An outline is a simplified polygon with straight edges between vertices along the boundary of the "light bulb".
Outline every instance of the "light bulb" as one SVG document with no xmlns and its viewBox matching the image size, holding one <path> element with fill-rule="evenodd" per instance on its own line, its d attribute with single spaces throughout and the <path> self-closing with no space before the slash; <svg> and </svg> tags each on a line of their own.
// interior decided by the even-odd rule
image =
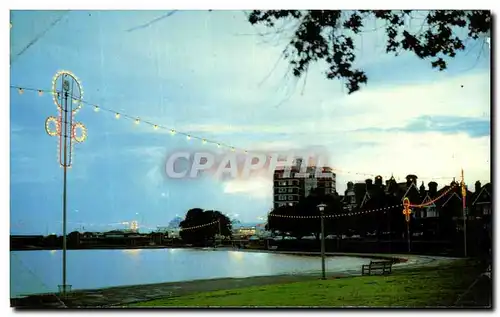
<svg viewBox="0 0 500 317">
<path fill-rule="evenodd" d="M 158 129 L 158 125 L 155 124 L 154 127 L 155 131 L 156 130 Z"/>
<path fill-rule="evenodd" d="M 189 136 L 188 134 L 186 138 L 188 139 L 186 140 L 188 140 L 192 139 L 191 138 L 190 134 Z"/>
<path fill-rule="evenodd" d="M 94 106 L 94 111 L 97 112 L 99 111 L 99 107 L 97 106 L 98 105 Z"/>
<path fill-rule="evenodd" d="M 120 117 L 120 113 L 116 113 L 115 116 L 116 119 L 119 119 Z"/>
<path fill-rule="evenodd" d="M 135 118 L 135 123 L 137 126 L 140 122 L 140 119 L 138 118 L 136 120 Z"/>
</svg>

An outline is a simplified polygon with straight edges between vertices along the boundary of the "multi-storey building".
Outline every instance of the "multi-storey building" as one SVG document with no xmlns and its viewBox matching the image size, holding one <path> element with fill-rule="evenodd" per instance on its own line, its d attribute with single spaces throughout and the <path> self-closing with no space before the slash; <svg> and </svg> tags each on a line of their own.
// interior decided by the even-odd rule
<svg viewBox="0 0 500 317">
<path fill-rule="evenodd" d="M 286 169 L 283 167 L 277 168 L 274 173 L 273 180 L 273 192 L 274 190 L 273 205 L 276 208 L 287 205 L 293 205 L 298 203 L 300 199 L 308 196 L 313 189 L 318 189 L 322 191 L 326 194 L 334 194 L 336 191 L 336 176 L 329 167 L 325 167 L 321 168 L 322 175 L 316 175 L 317 168 L 314 166 L 308 166 L 306 169 L 306 175 L 300 170 L 302 162 L 302 159 L 297 159 L 294 166 L 290 167 L 290 172 L 286 174 Z"/>
</svg>

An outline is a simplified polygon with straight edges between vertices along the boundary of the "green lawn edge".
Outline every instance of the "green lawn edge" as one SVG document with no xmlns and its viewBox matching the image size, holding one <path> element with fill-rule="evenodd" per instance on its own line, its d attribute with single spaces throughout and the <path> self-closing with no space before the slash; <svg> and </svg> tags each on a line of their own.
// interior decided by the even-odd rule
<svg viewBox="0 0 500 317">
<path fill-rule="evenodd" d="M 481 272 L 481 268 L 472 260 L 458 260 L 438 266 L 415 268 L 398 272 L 385 276 L 361 276 L 347 277 L 325 280 L 314 279 L 310 281 L 249 287 L 236 289 L 197 293 L 176 297 L 172 297 L 143 302 L 135 303 L 128 307 L 266 307 L 416 307 L 448 307 L 453 306 L 458 297 L 465 292 Z"/>
</svg>

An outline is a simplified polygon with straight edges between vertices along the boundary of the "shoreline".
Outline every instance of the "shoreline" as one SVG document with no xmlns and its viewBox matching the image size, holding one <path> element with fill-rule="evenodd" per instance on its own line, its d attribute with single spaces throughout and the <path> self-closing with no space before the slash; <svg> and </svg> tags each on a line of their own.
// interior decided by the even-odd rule
<svg viewBox="0 0 500 317">
<path fill-rule="evenodd" d="M 18 298 L 11 298 L 11 307 L 37 308 L 92 307 L 117 307 L 143 301 L 161 298 L 174 297 L 200 292 L 239 288 L 257 285 L 264 285 L 295 282 L 316 279 L 320 277 L 320 271 L 299 273 L 243 277 L 230 277 L 169 282 L 108 287 L 96 289 L 74 290 L 64 298 L 60 298 L 56 293 L 36 294 L 28 295 Z M 393 270 L 399 271 L 421 266 L 438 265 L 444 261 L 450 261 L 456 258 L 435 257 L 411 255 L 386 254 L 327 253 L 328 256 L 342 256 L 361 257 L 377 259 L 400 259 L 393 265 Z M 327 278 L 343 278 L 361 275 L 361 268 L 347 270 L 327 272 Z M 307 256 L 317 256 L 316 252 L 306 252 L 302 253 L 282 251 L 271 251 L 267 253 L 278 253 Z M 259 250 L 237 250 L 241 252 L 259 252 Z"/>
</svg>

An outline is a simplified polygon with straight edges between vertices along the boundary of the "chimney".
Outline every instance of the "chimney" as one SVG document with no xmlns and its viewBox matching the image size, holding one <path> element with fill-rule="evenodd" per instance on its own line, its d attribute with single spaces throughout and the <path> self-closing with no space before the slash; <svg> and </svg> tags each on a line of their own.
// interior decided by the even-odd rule
<svg viewBox="0 0 500 317">
<path fill-rule="evenodd" d="M 366 189 L 369 190 L 372 188 L 373 183 L 372 179 L 366 179 L 365 181 L 366 185 Z"/>
<path fill-rule="evenodd" d="M 415 185 L 417 184 L 417 176 L 412 174 L 406 176 L 407 183 L 406 184 L 408 188 L 412 183 Z"/>
<path fill-rule="evenodd" d="M 299 171 L 302 164 L 303 158 L 297 158 L 295 162 L 295 169 L 296 167 Z"/>
<path fill-rule="evenodd" d="M 437 190 L 438 184 L 436 182 L 432 181 L 428 183 L 429 191 L 429 192 L 431 196 L 435 196 L 436 192 L 437 194 Z"/>
<path fill-rule="evenodd" d="M 406 185 L 408 188 L 411 184 L 411 180 L 410 175 L 407 175 L 406 178 Z"/>
<path fill-rule="evenodd" d="M 425 195 L 425 186 L 423 181 L 422 180 L 422 185 L 420 187 L 420 195 L 423 196 Z"/>
<path fill-rule="evenodd" d="M 475 192 L 478 193 L 480 192 L 481 188 L 481 183 L 480 181 L 476 181 L 475 186 Z"/>
</svg>

